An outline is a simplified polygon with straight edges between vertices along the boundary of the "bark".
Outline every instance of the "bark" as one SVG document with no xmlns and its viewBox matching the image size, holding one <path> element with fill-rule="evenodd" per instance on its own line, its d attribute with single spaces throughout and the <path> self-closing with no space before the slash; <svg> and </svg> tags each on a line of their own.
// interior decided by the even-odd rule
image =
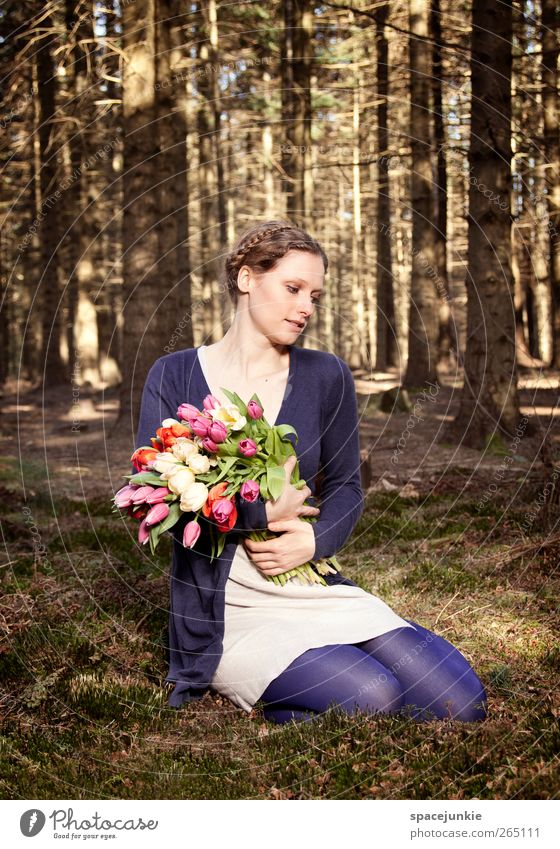
<svg viewBox="0 0 560 849">
<path fill-rule="evenodd" d="M 546 166 L 545 173 L 548 206 L 550 251 L 549 256 L 551 294 L 552 298 L 553 342 L 553 366 L 560 369 L 560 146 L 558 100 L 558 37 L 560 29 L 560 12 L 556 0 L 542 0 L 542 89 L 544 128 L 544 146 Z"/>
<path fill-rule="evenodd" d="M 472 98 L 469 158 L 470 176 L 468 229 L 467 310 L 467 338 L 463 386 L 458 415 L 446 433 L 469 447 L 483 447 L 488 439 L 498 431 L 509 436 L 513 434 L 519 420 L 511 255 L 512 244 L 510 207 L 511 201 L 511 69 L 512 13 L 511 2 L 494 5 L 482 0 L 474 0 L 472 16 L 472 53 L 471 62 Z"/>
<path fill-rule="evenodd" d="M 376 241 L 377 263 L 377 312 L 376 335 L 376 369 L 382 371 L 397 364 L 397 339 L 395 322 L 391 238 L 391 202 L 389 176 L 388 133 L 388 103 L 389 89 L 388 66 L 388 43 L 385 26 L 388 13 L 388 4 L 383 4 L 379 9 L 376 16 L 377 72 L 377 145 L 378 155 L 377 178 L 377 214 Z"/>
<path fill-rule="evenodd" d="M 432 85 L 434 128 L 434 141 L 436 152 L 436 176 L 434 188 L 434 219 L 435 227 L 434 238 L 436 282 L 436 288 L 439 300 L 438 363 L 449 364 L 451 348 L 455 343 L 451 328 L 450 291 L 447 268 L 447 182 L 446 139 L 443 115 L 442 81 L 443 71 L 441 45 L 442 36 L 441 25 L 441 12 L 439 0 L 431 0 L 430 27 L 433 39 L 432 56 Z"/>
<path fill-rule="evenodd" d="M 287 216 L 297 224 L 305 228 L 309 215 L 308 200 L 305 195 L 306 175 L 310 171 L 311 125 L 312 117 L 311 86 L 312 53 L 311 42 L 313 27 L 313 18 L 309 0 L 287 0 L 283 5 L 284 17 L 281 51 L 282 97 L 282 124 L 285 134 L 282 150 L 282 166 L 285 176 L 282 187 L 286 195 Z"/>
<path fill-rule="evenodd" d="M 429 0 L 409 0 L 409 15 L 411 36 L 409 41 L 411 85 L 410 129 L 412 160 L 411 189 L 412 215 L 412 252 L 411 297 L 408 339 L 408 363 L 403 385 L 407 387 L 418 387 L 437 380 L 438 300 L 435 280 L 436 270 L 435 229 L 433 225 L 433 190 L 431 150 L 430 89 L 431 58 L 428 37 Z"/>
<path fill-rule="evenodd" d="M 67 370 L 61 356 L 62 323 L 61 318 L 61 290 L 59 278 L 60 254 L 58 248 L 60 232 L 60 211 L 56 205 L 61 201 L 58 187 L 57 139 L 54 131 L 56 116 L 56 77 L 53 56 L 55 37 L 53 32 L 44 38 L 37 57 L 38 89 L 40 119 L 39 136 L 41 165 L 40 170 L 40 213 L 43 217 L 39 230 L 41 260 L 42 320 L 42 345 L 43 385 L 63 384 L 67 381 Z M 46 29 L 53 28 L 53 23 L 49 15 L 42 24 Z"/>
</svg>

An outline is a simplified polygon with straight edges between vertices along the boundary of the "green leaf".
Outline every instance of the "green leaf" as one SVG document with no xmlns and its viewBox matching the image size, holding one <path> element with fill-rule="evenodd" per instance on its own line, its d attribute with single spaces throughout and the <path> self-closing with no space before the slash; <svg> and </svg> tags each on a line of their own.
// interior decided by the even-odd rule
<svg viewBox="0 0 560 849">
<path fill-rule="evenodd" d="M 217 546 L 217 551 L 216 556 L 219 558 L 225 546 L 227 534 L 218 531 L 219 535 Z"/>
<path fill-rule="evenodd" d="M 270 495 L 273 500 L 277 500 L 281 495 L 283 491 L 285 482 L 285 473 L 282 466 L 269 466 L 267 469 L 267 484 Z"/>
<path fill-rule="evenodd" d="M 159 474 L 150 471 L 142 472 L 129 476 L 131 483 L 135 484 L 161 486 L 166 484 L 162 479 Z"/>
</svg>

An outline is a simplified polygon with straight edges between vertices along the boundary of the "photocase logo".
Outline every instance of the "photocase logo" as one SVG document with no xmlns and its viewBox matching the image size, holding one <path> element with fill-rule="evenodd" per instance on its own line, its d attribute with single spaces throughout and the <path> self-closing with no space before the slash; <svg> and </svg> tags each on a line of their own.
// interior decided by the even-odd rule
<svg viewBox="0 0 560 849">
<path fill-rule="evenodd" d="M 22 814 L 20 821 L 20 829 L 23 835 L 32 837 L 37 835 L 41 831 L 45 824 L 46 820 L 45 814 L 41 810 L 35 809 L 31 809 Z"/>
</svg>

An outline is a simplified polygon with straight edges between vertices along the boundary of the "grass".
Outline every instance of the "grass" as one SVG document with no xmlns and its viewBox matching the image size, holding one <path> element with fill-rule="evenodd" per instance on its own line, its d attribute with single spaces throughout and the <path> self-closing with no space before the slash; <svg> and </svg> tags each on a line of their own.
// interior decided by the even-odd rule
<svg viewBox="0 0 560 849">
<path fill-rule="evenodd" d="M 372 799 L 556 798 L 559 792 L 558 607 L 558 551 L 499 565 L 513 542 L 505 492 L 479 510 L 476 501 L 444 494 L 418 501 L 385 494 L 370 497 L 350 544 L 340 557 L 345 573 L 364 588 L 382 596 L 397 612 L 434 630 L 458 646 L 473 664 L 488 691 L 490 716 L 477 725 L 450 721 L 418 723 L 397 716 L 350 716 L 335 708 L 311 723 L 278 726 L 265 722 L 259 703 L 250 716 L 212 693 L 178 711 L 167 707 L 166 660 L 161 638 L 167 621 L 170 539 L 165 539 L 154 558 L 134 544 L 134 527 L 119 520 L 101 497 L 84 505 L 37 490 L 24 501 L 15 475 L 0 495 L 11 557 L 0 570 L 3 600 L 0 653 L 0 777 L 5 798 Z M 37 534 L 21 511 L 27 505 Z"/>
</svg>

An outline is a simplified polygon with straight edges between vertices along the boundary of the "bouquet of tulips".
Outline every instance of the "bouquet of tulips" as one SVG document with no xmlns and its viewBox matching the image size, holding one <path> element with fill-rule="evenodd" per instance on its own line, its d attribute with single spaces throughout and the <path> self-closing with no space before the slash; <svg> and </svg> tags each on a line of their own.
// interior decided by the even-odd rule
<svg viewBox="0 0 560 849">
<path fill-rule="evenodd" d="M 227 533 L 231 531 L 237 521 L 236 496 L 253 503 L 259 496 L 266 500 L 277 500 L 282 493 L 285 482 L 284 462 L 296 452 L 287 436 L 293 433 L 297 444 L 297 432 L 288 424 L 272 426 L 264 418 L 262 405 L 255 394 L 246 405 L 237 394 L 223 389 L 231 404 L 222 405 L 212 394 L 205 397 L 202 411 L 187 403 L 179 405 L 176 419 L 165 419 L 148 446 L 138 448 L 130 459 L 138 473 L 125 476 L 130 482 L 117 492 L 113 500 L 116 510 L 123 510 L 140 522 L 138 537 L 140 544 L 149 542 L 153 554 L 162 534 L 173 527 L 185 512 L 193 517 L 185 526 L 182 540 L 185 547 L 193 547 L 201 534 L 200 516 L 205 518 L 212 545 L 212 560 L 223 552 Z M 266 577 L 280 585 L 297 576 L 311 583 L 326 583 L 321 575 L 336 572 L 339 565 L 335 556 L 301 565 L 280 575 Z M 250 532 L 251 539 L 265 540 L 276 535 L 265 530 Z M 306 484 L 300 477 L 297 461 L 292 476 L 292 483 L 299 489 Z M 301 521 L 315 521 L 314 517 L 301 517 Z"/>
</svg>

